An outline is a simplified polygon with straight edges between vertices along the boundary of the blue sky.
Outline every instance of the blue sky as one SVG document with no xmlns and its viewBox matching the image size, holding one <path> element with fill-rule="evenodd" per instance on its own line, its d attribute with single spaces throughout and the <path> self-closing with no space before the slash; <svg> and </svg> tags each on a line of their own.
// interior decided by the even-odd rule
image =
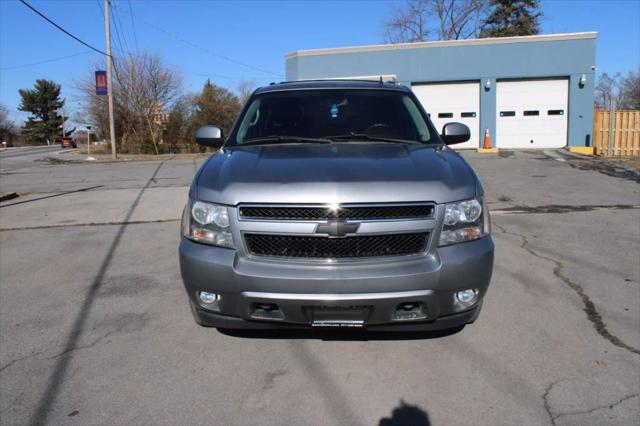
<svg viewBox="0 0 640 426">
<path fill-rule="evenodd" d="M 284 79 L 284 55 L 294 50 L 382 43 L 382 22 L 398 1 L 181 1 L 113 0 L 117 12 L 113 18 L 120 39 L 113 33 L 114 48 L 134 51 L 138 48 L 160 54 L 166 63 L 179 69 L 183 75 L 185 91 L 198 91 L 208 76 L 217 84 L 235 89 L 242 78 L 263 84 Z M 16 0 L 0 0 L 0 102 L 10 110 L 13 117 L 20 122 L 26 115 L 17 111 L 19 100 L 18 89 L 31 87 L 37 78 L 47 78 L 61 83 L 69 109 L 78 109 L 80 100 L 73 83 L 92 76 L 94 65 L 101 57 L 57 30 Z M 640 65 L 640 0 L 542 0 L 544 17 L 541 22 L 543 34 L 590 31 L 598 31 L 597 66 L 599 71 L 626 73 Z M 101 8 L 105 0 L 30 0 L 31 4 L 75 35 L 101 50 L 105 48 L 104 26 Z M 70 56 L 74 57 L 33 65 L 38 62 Z"/>
</svg>

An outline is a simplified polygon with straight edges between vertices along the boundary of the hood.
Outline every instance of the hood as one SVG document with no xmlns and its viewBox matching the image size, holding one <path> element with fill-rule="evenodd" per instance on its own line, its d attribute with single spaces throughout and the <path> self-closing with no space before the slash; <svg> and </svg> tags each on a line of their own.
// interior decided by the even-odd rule
<svg viewBox="0 0 640 426">
<path fill-rule="evenodd" d="M 465 161 L 450 149 L 421 145 L 410 145 L 386 143 L 338 143 L 329 145 L 319 144 L 274 145 L 241 147 L 219 150 L 203 166 L 195 180 L 191 196 L 200 200 L 229 205 L 244 203 L 314 204 L 319 203 L 370 203 L 431 201 L 440 203 L 472 198 L 476 193 L 476 177 Z"/>
</svg>

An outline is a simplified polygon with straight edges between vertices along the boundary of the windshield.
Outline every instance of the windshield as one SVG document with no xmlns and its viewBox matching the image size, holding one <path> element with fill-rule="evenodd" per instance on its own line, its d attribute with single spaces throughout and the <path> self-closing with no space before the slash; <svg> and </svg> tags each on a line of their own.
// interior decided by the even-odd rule
<svg viewBox="0 0 640 426">
<path fill-rule="evenodd" d="M 391 139 L 421 142 L 429 142 L 431 138 L 430 128 L 413 99 L 407 94 L 395 91 L 373 90 L 325 89 L 321 90 L 302 90 L 268 93 L 255 97 L 245 112 L 234 132 L 226 143 L 231 146 L 246 144 L 266 138 L 292 138 L 301 143 L 310 142 L 314 139 L 333 139 L 344 141 L 363 139 L 369 140 L 382 139 Z"/>
</svg>

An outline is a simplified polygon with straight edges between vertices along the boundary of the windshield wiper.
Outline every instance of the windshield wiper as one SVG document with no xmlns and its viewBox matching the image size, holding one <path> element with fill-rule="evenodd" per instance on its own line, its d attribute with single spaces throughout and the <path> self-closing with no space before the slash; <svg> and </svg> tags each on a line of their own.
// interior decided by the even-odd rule
<svg viewBox="0 0 640 426">
<path fill-rule="evenodd" d="M 327 144 L 332 143 L 332 140 L 323 138 L 297 137 L 299 136 L 277 136 L 273 135 L 275 136 L 270 136 L 250 139 L 245 141 L 237 146 L 262 145 L 276 144 L 297 143 L 310 143 Z"/>
<path fill-rule="evenodd" d="M 371 141 L 375 141 L 408 144 L 412 144 L 421 143 L 417 141 L 400 139 L 391 138 L 375 136 L 364 133 L 349 132 L 349 134 L 332 136 L 326 138 L 332 141 L 356 141 L 360 140 Z"/>
</svg>

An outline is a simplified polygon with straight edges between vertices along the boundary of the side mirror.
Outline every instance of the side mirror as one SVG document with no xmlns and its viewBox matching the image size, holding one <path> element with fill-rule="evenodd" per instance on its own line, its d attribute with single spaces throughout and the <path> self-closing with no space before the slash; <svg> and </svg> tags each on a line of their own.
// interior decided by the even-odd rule
<svg viewBox="0 0 640 426">
<path fill-rule="evenodd" d="M 223 145 L 224 141 L 223 136 L 223 131 L 220 127 L 212 125 L 208 125 L 198 129 L 196 132 L 195 137 L 197 144 L 204 146 L 210 147 L 219 148 Z"/>
<path fill-rule="evenodd" d="M 453 123 L 448 123 L 443 126 L 441 137 L 445 143 L 445 144 L 450 145 L 456 144 L 468 141 L 471 137 L 470 130 L 467 126 L 461 123 L 455 122 L 451 122 Z"/>
</svg>

